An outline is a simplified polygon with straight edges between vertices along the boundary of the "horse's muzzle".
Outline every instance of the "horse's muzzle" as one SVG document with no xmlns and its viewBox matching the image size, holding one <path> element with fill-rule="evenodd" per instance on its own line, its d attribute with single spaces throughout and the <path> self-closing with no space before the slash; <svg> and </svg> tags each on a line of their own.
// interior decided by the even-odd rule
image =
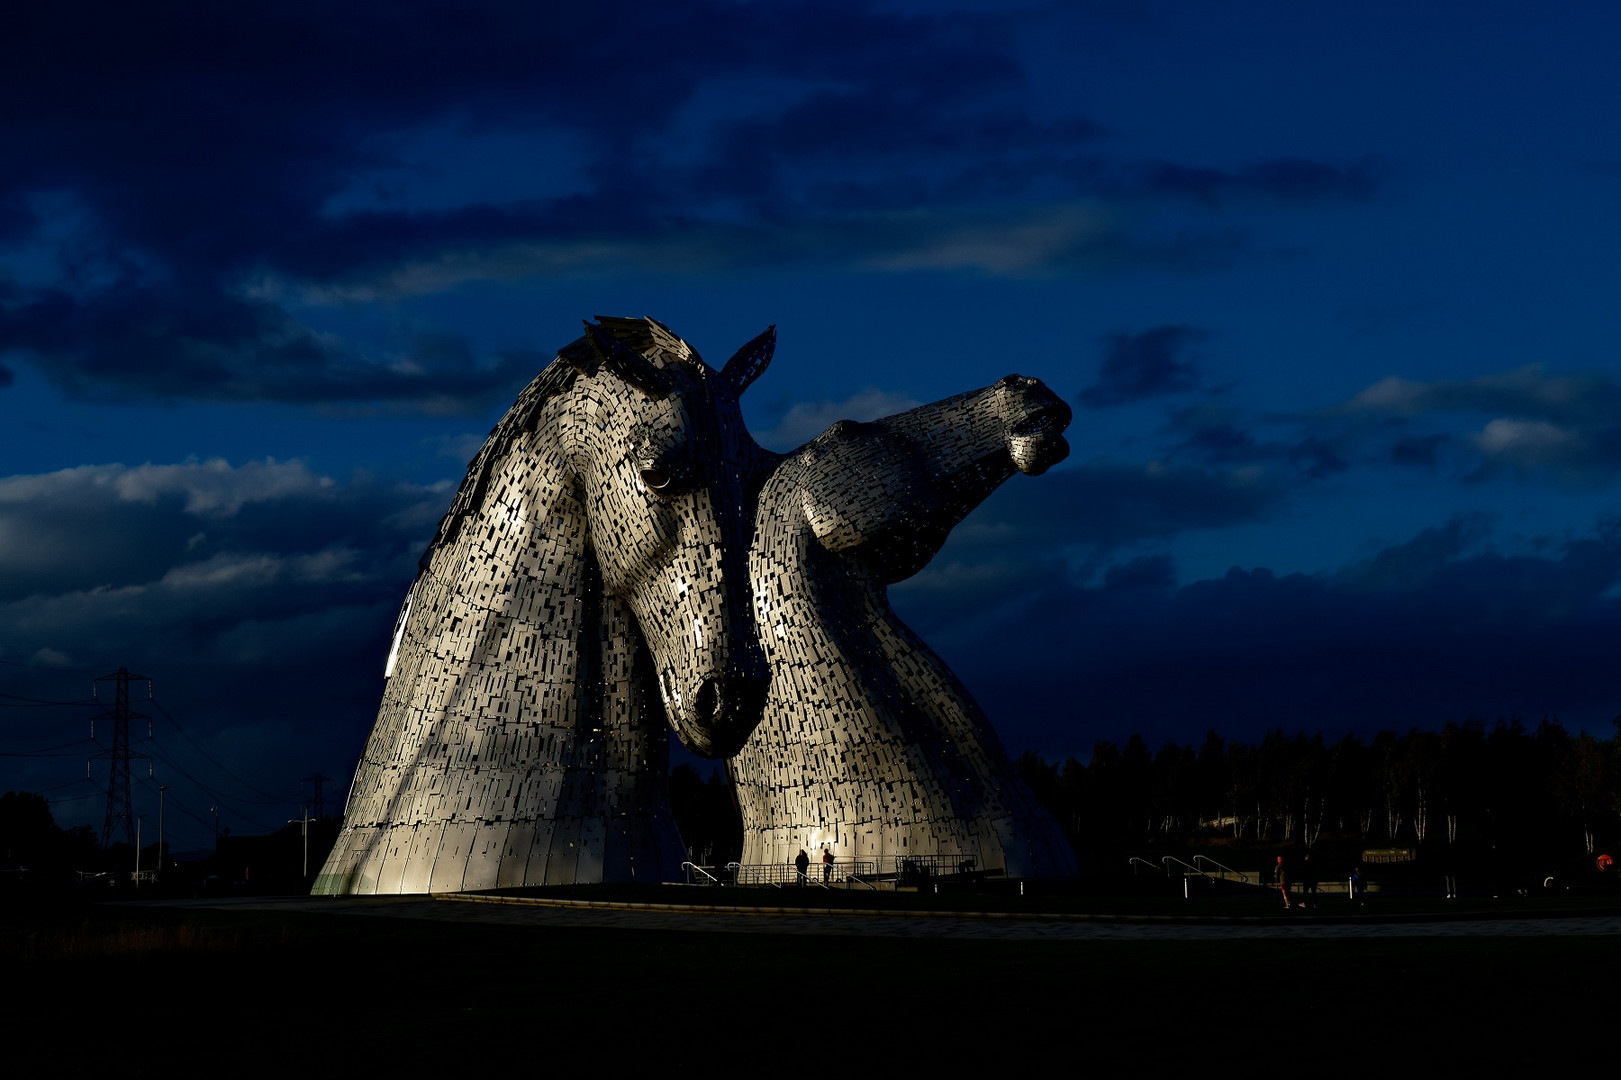
<svg viewBox="0 0 1621 1080">
<path fill-rule="evenodd" d="M 770 678 L 762 675 L 712 674 L 703 677 L 678 728 L 684 744 L 695 753 L 710 758 L 730 757 L 738 753 L 761 718 Z"/>
</svg>

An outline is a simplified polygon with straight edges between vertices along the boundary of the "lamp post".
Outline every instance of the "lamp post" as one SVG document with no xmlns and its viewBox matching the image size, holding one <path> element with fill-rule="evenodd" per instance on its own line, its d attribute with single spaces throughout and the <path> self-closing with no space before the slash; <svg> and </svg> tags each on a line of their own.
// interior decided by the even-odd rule
<svg viewBox="0 0 1621 1080">
<path fill-rule="evenodd" d="M 157 873 L 158 878 L 161 879 L 164 849 L 163 847 L 165 794 L 167 790 L 167 785 L 159 785 L 160 799 L 160 808 L 158 832 Z"/>
<path fill-rule="evenodd" d="M 302 877 L 308 879 L 308 825 L 310 821 L 307 804 L 301 806 L 302 819 L 289 819 L 289 823 L 302 822 L 303 850 Z"/>
</svg>

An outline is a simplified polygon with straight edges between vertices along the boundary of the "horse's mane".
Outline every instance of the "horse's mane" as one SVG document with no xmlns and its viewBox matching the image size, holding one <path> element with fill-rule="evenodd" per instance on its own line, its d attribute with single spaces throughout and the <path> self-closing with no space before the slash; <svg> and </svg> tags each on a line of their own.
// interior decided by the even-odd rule
<svg viewBox="0 0 1621 1080">
<path fill-rule="evenodd" d="M 505 457 L 516 438 L 535 431 L 545 403 L 571 389 L 579 374 L 595 375 L 601 358 L 584 335 L 559 349 L 557 356 L 529 383 L 497 424 L 472 460 L 449 509 L 441 519 L 433 539 L 418 561 L 419 573 L 428 570 L 433 553 L 454 542 L 464 521 L 483 501 L 493 466 Z M 650 317 L 636 318 L 597 316 L 599 328 L 622 343 L 662 365 L 682 362 L 704 367 L 700 355 L 671 330 Z"/>
</svg>

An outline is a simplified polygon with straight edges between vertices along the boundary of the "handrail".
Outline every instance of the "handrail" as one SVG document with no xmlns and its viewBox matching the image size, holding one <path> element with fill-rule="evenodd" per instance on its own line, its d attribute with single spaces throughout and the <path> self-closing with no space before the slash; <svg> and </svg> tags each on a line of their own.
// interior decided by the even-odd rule
<svg viewBox="0 0 1621 1080">
<path fill-rule="evenodd" d="M 1232 874 L 1247 885 L 1251 883 L 1247 874 L 1233 869 L 1203 854 L 1196 854 L 1193 861 L 1197 866 L 1201 861 L 1207 862 L 1222 871 L 1224 881 L 1227 874 Z"/>
<path fill-rule="evenodd" d="M 779 887 L 801 885 L 823 888 L 855 882 L 872 891 L 879 891 L 875 881 L 926 884 L 976 873 L 977 855 L 958 853 L 926 855 L 891 855 L 867 857 L 840 856 L 830 864 L 812 862 L 802 879 L 793 863 L 746 864 L 732 863 L 727 866 L 730 882 L 737 885 Z"/>
<path fill-rule="evenodd" d="M 1210 875 L 1200 868 L 1190 864 L 1173 856 L 1168 855 L 1161 858 L 1162 864 L 1174 863 L 1188 871 L 1205 877 L 1210 879 Z M 1165 870 L 1168 877 L 1171 871 L 1168 865 Z"/>
<path fill-rule="evenodd" d="M 710 883 L 716 886 L 720 886 L 722 882 L 705 868 L 697 865 L 690 861 L 684 861 L 680 866 L 685 870 L 689 871 L 689 881 L 691 876 L 691 872 L 695 872 L 703 877 L 708 879 Z"/>
<path fill-rule="evenodd" d="M 1140 857 L 1132 856 L 1128 862 L 1128 867 L 1136 864 L 1140 864 L 1152 870 L 1165 873 L 1169 875 L 1168 869 L 1162 866 L 1157 867 L 1152 863 Z"/>
</svg>

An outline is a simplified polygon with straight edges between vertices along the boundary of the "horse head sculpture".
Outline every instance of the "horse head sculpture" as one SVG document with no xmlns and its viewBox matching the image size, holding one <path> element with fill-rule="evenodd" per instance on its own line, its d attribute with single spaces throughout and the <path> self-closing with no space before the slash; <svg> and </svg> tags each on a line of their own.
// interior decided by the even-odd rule
<svg viewBox="0 0 1621 1080">
<path fill-rule="evenodd" d="M 797 850 L 825 846 L 839 857 L 858 859 L 935 857 L 1019 876 L 1061 876 L 1075 873 L 1075 857 L 1056 825 L 1022 784 L 979 706 L 942 661 L 893 614 L 886 587 L 917 572 L 937 553 L 952 528 L 1014 473 L 1039 474 L 1069 454 L 1063 434 L 1072 410 L 1039 381 L 1015 375 L 987 387 L 871 423 L 841 422 L 782 461 L 762 489 L 749 561 L 761 639 L 772 674 L 764 718 L 729 767 L 743 815 L 745 864 L 782 864 Z"/>
<path fill-rule="evenodd" d="M 563 357 L 579 368 L 572 404 L 557 424 L 557 437 L 576 478 L 604 591 L 627 602 L 657 664 L 659 689 L 669 720 L 682 742 L 703 757 L 734 754 L 757 721 L 766 686 L 765 667 L 755 639 L 745 568 L 756 479 L 767 457 L 747 433 L 739 408 L 740 367 L 757 376 L 774 338 L 773 329 L 751 343 L 720 373 L 708 368 L 692 349 L 655 322 L 603 319 L 636 343 L 645 325 L 656 355 L 669 358 L 662 367 L 599 327 L 586 325 L 588 350 L 568 348 Z"/>
<path fill-rule="evenodd" d="M 770 363 L 775 331 L 768 329 L 716 371 L 675 334 L 651 319 L 598 318 L 527 386 L 481 447 L 425 555 L 397 623 L 382 704 L 352 786 L 342 834 L 315 887 L 318 893 L 434 891 L 557 882 L 644 879 L 673 875 L 681 856 L 665 796 L 666 720 L 686 746 L 707 757 L 735 753 L 758 719 L 768 680 L 752 617 L 745 561 L 757 484 L 774 459 L 751 440 L 742 423 L 737 397 Z"/>
</svg>

